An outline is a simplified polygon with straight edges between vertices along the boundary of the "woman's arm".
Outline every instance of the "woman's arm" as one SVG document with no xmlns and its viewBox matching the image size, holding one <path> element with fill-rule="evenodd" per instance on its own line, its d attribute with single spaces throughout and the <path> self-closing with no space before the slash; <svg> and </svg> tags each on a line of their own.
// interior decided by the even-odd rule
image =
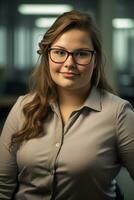
<svg viewBox="0 0 134 200">
<path fill-rule="evenodd" d="M 18 129 L 20 121 L 18 115 L 19 117 L 20 106 L 21 96 L 17 101 L 16 103 L 11 110 L 8 116 L 3 129 L 0 139 L 0 199 L 3 200 L 11 200 L 13 196 L 15 190 L 17 186 L 17 179 L 18 169 L 16 159 L 16 153 L 15 149 L 10 151 L 9 148 L 10 143 L 12 134 L 18 131 Z"/>
<path fill-rule="evenodd" d="M 17 184 L 17 168 L 15 155 L 12 155 L 9 151 L 5 145 L 5 143 L 4 145 L 0 139 L 0 199 L 3 200 L 11 200 L 14 192 L 16 188 Z"/>
<path fill-rule="evenodd" d="M 126 167 L 134 181 L 134 110 L 131 105 L 127 102 L 119 108 L 117 115 L 117 136 L 118 140 L 117 142 L 119 154 L 121 160 L 124 167 Z"/>
</svg>

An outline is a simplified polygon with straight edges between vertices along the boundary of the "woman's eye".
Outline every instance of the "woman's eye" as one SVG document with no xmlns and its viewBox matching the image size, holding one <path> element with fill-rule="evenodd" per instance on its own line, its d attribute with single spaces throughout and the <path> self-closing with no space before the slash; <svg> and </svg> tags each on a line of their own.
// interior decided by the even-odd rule
<svg viewBox="0 0 134 200">
<path fill-rule="evenodd" d="M 84 51 L 80 51 L 76 53 L 76 56 L 81 57 L 86 57 L 90 56 L 89 53 L 89 52 Z"/>
<path fill-rule="evenodd" d="M 65 56 L 66 54 L 66 52 L 62 50 L 55 50 L 54 53 L 60 56 Z"/>
</svg>

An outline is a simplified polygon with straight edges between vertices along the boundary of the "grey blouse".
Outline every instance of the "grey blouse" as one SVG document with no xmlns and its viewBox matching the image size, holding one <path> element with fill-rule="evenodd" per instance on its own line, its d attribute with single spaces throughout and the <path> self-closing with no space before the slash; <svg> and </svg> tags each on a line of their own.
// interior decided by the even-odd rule
<svg viewBox="0 0 134 200">
<path fill-rule="evenodd" d="M 45 122 L 44 125 L 44 136 L 40 138 L 35 138 L 25 142 L 18 148 L 14 149 L 10 153 L 9 149 L 9 145 L 12 134 L 21 128 L 24 120 L 22 109 L 24 104 L 30 101 L 31 97 L 19 97 L 9 114 L 4 126 L 0 140 L 0 200 L 78 200 L 115 200 L 115 178 L 119 172 L 122 166 L 126 167 L 133 179 L 134 177 L 134 112 L 132 106 L 126 101 L 116 96 L 105 91 L 103 93 L 94 87 L 93 87 L 90 93 L 82 107 L 71 114 L 67 124 L 63 127 L 61 118 L 58 106 L 56 104 L 51 106 L 51 114 Z"/>
</svg>

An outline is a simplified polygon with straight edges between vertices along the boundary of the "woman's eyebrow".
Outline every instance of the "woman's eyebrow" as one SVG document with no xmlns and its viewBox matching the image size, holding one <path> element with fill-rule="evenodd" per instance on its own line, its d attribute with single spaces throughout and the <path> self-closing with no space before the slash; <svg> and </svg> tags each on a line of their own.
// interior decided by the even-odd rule
<svg viewBox="0 0 134 200">
<path fill-rule="evenodd" d="M 58 45 L 54 45 L 53 48 L 57 47 L 62 49 L 66 49 L 65 50 L 67 49 L 62 46 Z"/>
<path fill-rule="evenodd" d="M 55 45 L 51 48 L 58 48 L 63 49 L 69 51 L 64 47 L 59 45 Z M 91 50 L 88 48 L 85 47 L 81 48 L 77 48 L 72 51 L 75 52 L 73 51 L 83 50 Z"/>
</svg>

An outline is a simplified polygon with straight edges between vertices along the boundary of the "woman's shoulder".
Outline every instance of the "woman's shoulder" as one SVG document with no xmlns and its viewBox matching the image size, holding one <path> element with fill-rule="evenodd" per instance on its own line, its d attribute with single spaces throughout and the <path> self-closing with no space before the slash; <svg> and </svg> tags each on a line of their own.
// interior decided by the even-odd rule
<svg viewBox="0 0 134 200">
<path fill-rule="evenodd" d="M 20 130 L 23 124 L 24 120 L 23 107 L 33 99 L 34 95 L 28 94 L 22 96 L 21 97 L 20 95 L 12 107 L 5 121 L 2 131 L 0 140 L 1 140 L 7 147 L 10 142 L 10 138 L 11 140 L 12 135 Z"/>
<path fill-rule="evenodd" d="M 134 109 L 130 102 L 127 100 L 117 95 L 112 93 L 105 90 L 102 90 L 101 94 L 103 95 L 101 95 L 102 99 L 101 97 L 102 101 L 102 106 L 104 106 L 108 108 L 112 111 L 118 110 L 118 111 L 123 109 L 124 107 L 128 107 L 133 110 L 134 110 Z"/>
<path fill-rule="evenodd" d="M 35 95 L 36 94 L 32 94 L 28 93 L 24 95 L 18 97 L 14 105 L 24 106 L 26 104 L 32 101 Z"/>
<path fill-rule="evenodd" d="M 104 101 L 117 105 L 127 103 L 129 103 L 128 100 L 125 99 L 117 94 L 115 94 L 105 90 L 101 90 L 101 92 L 102 96 L 101 94 L 103 101 Z"/>
<path fill-rule="evenodd" d="M 33 94 L 28 93 L 24 95 L 22 95 L 18 97 L 17 98 L 12 107 L 10 112 L 15 112 L 16 114 L 22 112 L 24 106 L 30 102 L 31 102 L 35 95 Z"/>
</svg>

